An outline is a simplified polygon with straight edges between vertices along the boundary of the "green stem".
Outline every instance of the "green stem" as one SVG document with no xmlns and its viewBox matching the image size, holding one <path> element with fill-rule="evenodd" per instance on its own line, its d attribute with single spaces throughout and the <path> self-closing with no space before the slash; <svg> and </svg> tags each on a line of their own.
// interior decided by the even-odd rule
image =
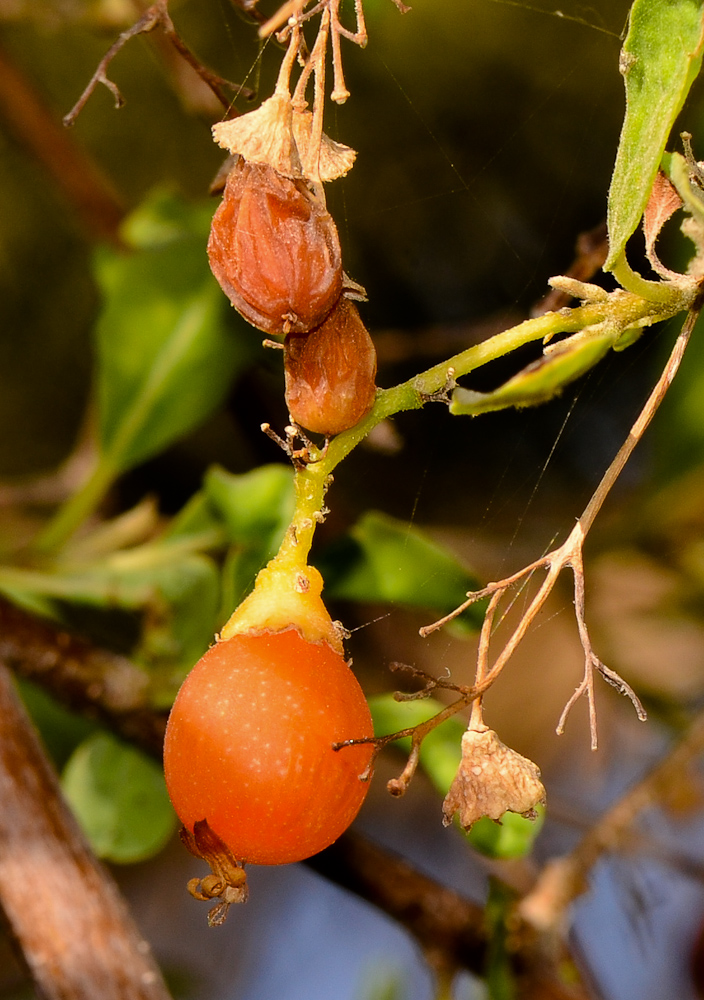
<svg viewBox="0 0 704 1000">
<path fill-rule="evenodd" d="M 325 494 L 334 469 L 381 421 L 401 411 L 418 409 L 454 385 L 454 380 L 533 341 L 549 339 L 559 334 L 576 332 L 607 321 L 617 331 L 651 324 L 671 317 L 687 308 L 695 293 L 694 289 L 683 289 L 660 283 L 661 292 L 657 301 L 621 289 L 612 293 L 607 300 L 547 314 L 524 322 L 460 353 L 392 388 L 378 391 L 375 403 L 368 415 L 355 426 L 335 437 L 319 457 L 297 471 L 295 479 L 296 504 L 292 524 L 274 561 L 301 567 L 306 565 L 317 523 L 321 520 Z"/>
</svg>

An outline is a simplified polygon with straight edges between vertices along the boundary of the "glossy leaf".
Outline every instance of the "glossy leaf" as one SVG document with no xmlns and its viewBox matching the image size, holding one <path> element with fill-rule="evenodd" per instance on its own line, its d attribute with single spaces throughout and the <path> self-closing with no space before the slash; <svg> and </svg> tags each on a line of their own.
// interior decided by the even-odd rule
<svg viewBox="0 0 704 1000">
<path fill-rule="evenodd" d="M 273 464 L 263 466 L 237 476 L 217 467 L 211 468 L 206 475 L 204 482 L 205 495 L 223 520 L 228 541 L 232 544 L 251 548 L 264 549 L 273 557 L 293 514 L 294 507 L 293 470 L 287 466 Z"/>
<path fill-rule="evenodd" d="M 584 335 L 578 334 L 565 341 L 492 392 L 482 393 L 462 388 L 454 389 L 449 411 L 455 415 L 474 415 L 512 407 L 523 407 L 543 403 L 559 393 L 564 387 L 591 369 L 607 352 L 614 342 L 614 336 L 610 333 L 599 335 L 590 334 Z"/>
<path fill-rule="evenodd" d="M 435 542 L 422 531 L 382 513 L 371 511 L 365 514 L 342 540 L 327 549 L 315 562 L 326 580 L 325 597 L 357 601 L 390 603 L 429 609 L 441 615 L 452 611 L 464 601 L 467 592 L 478 587 L 476 579 L 449 550 Z M 480 619 L 480 611 L 474 607 L 456 621 L 467 627 L 476 627 Z"/>
<path fill-rule="evenodd" d="M 113 862 L 128 863 L 144 860 L 156 854 L 165 844 L 175 828 L 175 817 L 169 801 L 160 767 L 135 749 L 124 744 L 102 731 L 91 736 L 79 746 L 68 761 L 62 777 L 63 791 L 98 856 Z"/>
<path fill-rule="evenodd" d="M 615 265 L 642 216 L 672 127 L 692 84 L 700 69 L 704 39 L 704 20 L 701 0 L 667 0 L 661 3 L 650 0 L 636 0 L 631 8 L 629 29 L 621 55 L 621 65 L 626 87 L 626 111 L 608 201 L 609 256 L 604 266 L 607 271 Z"/>
</svg>

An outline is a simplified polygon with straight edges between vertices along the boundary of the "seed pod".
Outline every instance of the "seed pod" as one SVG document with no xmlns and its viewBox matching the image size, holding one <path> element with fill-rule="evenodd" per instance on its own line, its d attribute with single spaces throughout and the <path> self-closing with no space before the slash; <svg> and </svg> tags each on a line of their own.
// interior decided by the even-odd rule
<svg viewBox="0 0 704 1000">
<path fill-rule="evenodd" d="M 354 303 L 342 296 L 338 303 L 323 324 L 305 337 L 287 336 L 285 343 L 285 365 L 286 399 L 291 419 L 308 430 L 330 437 L 355 425 L 369 412 L 375 398 L 376 354 L 372 340 L 361 319 Z"/>
<path fill-rule="evenodd" d="M 322 322 L 340 295 L 342 286 L 341 250 L 334 220 L 302 180 L 294 180 L 281 176 L 269 166 L 239 160 L 228 177 L 223 199 L 214 216 L 208 246 L 211 270 L 235 308 L 254 326 L 270 334 L 305 333 Z"/>
</svg>

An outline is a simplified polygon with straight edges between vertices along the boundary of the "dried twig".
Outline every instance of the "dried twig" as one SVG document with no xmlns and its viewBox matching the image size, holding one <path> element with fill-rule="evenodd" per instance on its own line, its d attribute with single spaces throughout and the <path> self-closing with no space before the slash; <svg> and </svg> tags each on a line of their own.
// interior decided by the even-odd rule
<svg viewBox="0 0 704 1000">
<path fill-rule="evenodd" d="M 73 124 L 99 83 L 103 85 L 113 94 L 116 109 L 124 106 L 124 99 L 118 87 L 107 75 L 108 66 L 128 41 L 140 34 L 148 33 L 160 26 L 171 44 L 202 79 L 225 108 L 230 110 L 232 102 L 226 91 L 234 91 L 235 95 L 252 97 L 253 93 L 248 89 L 233 83 L 213 73 L 200 63 L 177 33 L 168 11 L 168 0 L 156 0 L 132 26 L 121 33 L 100 62 L 90 81 L 74 106 L 64 118 L 63 123 L 67 127 Z"/>
<path fill-rule="evenodd" d="M 147 944 L 138 932 L 111 877 L 97 862 L 61 796 L 57 778 L 47 762 L 33 728 L 16 696 L 8 669 L 0 663 L 0 900 L 7 922 L 43 998 L 50 1000 L 167 1000 L 170 996 Z"/>
<path fill-rule="evenodd" d="M 297 87 L 299 100 L 305 90 L 306 83 L 312 69 L 316 72 L 316 81 L 322 81 L 325 55 L 329 36 L 331 44 L 333 69 L 333 86 L 330 97 L 335 103 L 344 103 L 350 95 L 344 77 L 340 39 L 344 38 L 363 48 L 368 41 L 362 0 L 355 0 L 355 31 L 345 28 L 340 21 L 340 0 L 287 0 L 259 29 L 259 36 L 265 39 L 276 32 L 278 41 L 285 41 L 291 32 L 317 15 L 321 14 L 321 23 L 313 51 L 316 55 L 315 65 L 304 65 L 302 87 Z M 394 1 L 403 14 L 411 9 L 398 0 Z M 317 93 L 314 108 L 318 108 L 319 98 Z M 322 48 L 322 62 L 316 49 Z"/>
<path fill-rule="evenodd" d="M 589 830 L 570 854 L 547 864 L 530 892 L 518 906 L 519 915 L 543 934 L 563 933 L 566 929 L 568 906 L 588 888 L 588 873 L 604 853 L 617 851 L 633 838 L 632 827 L 638 816 L 647 808 L 662 806 L 679 782 L 689 779 L 687 773 L 692 762 L 704 752 L 704 713 L 700 713 L 691 724 L 684 736 L 658 765 L 613 805 L 606 812 Z"/>
<path fill-rule="evenodd" d="M 598 744 L 594 690 L 594 670 L 598 671 L 611 684 L 631 699 L 640 719 L 645 720 L 645 712 L 635 693 L 621 677 L 602 663 L 593 651 L 585 619 L 583 552 L 584 541 L 612 487 L 660 405 L 678 369 L 704 300 L 704 295 L 701 291 L 688 315 L 662 373 L 624 443 L 609 467 L 570 535 L 562 545 L 510 576 L 467 595 L 467 600 L 450 614 L 421 630 L 421 635 L 426 636 L 459 615 L 471 605 L 486 597 L 491 598 L 487 613 L 490 629 L 499 600 L 515 584 L 529 577 L 538 569 L 546 569 L 546 576 L 537 593 L 491 668 L 488 676 L 495 679 L 511 657 L 545 603 L 563 569 L 571 568 L 574 578 L 575 610 L 578 628 L 585 659 L 583 679 L 568 702 L 558 724 L 558 733 L 562 733 L 569 711 L 581 695 L 586 694 L 589 703 L 591 744 L 594 750 Z"/>
</svg>

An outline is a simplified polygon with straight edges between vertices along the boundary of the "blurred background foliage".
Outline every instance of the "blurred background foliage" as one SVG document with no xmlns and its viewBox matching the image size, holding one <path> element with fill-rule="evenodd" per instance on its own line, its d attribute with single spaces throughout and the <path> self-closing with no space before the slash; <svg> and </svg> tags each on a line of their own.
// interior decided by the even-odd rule
<svg viewBox="0 0 704 1000">
<path fill-rule="evenodd" d="M 66 139 L 60 124 L 113 39 L 145 9 L 133 0 L 0 0 L 0 552 L 18 561 L 55 504 L 97 464 L 87 431 L 98 420 L 110 491 L 101 511 L 112 521 L 67 546 L 53 583 L 5 575 L 3 591 L 39 611 L 56 614 L 150 667 L 155 705 L 166 707 L 177 683 L 275 549 L 290 509 L 291 470 L 259 425 L 285 426 L 280 357 L 232 312 L 206 269 L 205 234 L 215 203 L 207 190 L 223 159 L 208 131 L 223 111 L 157 31 L 130 41 L 108 69 L 127 101 L 119 112 L 106 89 L 95 91 Z M 380 384 L 386 387 L 524 317 L 572 260 L 576 236 L 602 222 L 623 111 L 623 89 L 617 66 L 627 0 L 549 5 L 451 0 L 418 3 L 403 17 L 389 0 L 367 0 L 368 49 L 344 46 L 350 102 L 329 110 L 325 129 L 360 153 L 353 172 L 328 188 L 329 207 L 338 223 L 346 269 L 370 294 L 362 313 L 378 345 Z M 453 607 L 468 587 L 533 560 L 572 524 L 633 420 L 675 336 L 673 327 L 656 329 L 542 408 L 455 420 L 439 405 L 395 418 L 337 470 L 315 556 L 324 571 L 333 612 L 352 630 L 350 650 L 367 689 L 378 696 L 397 683 L 382 668 L 395 659 L 468 683 L 472 664 L 471 616 L 462 631 L 420 642 L 416 628 Z M 696 337 L 657 422 L 623 476 L 588 546 L 589 617 L 600 654 L 649 698 L 656 719 L 676 728 L 704 691 L 704 404 L 701 337 Z M 583 718 L 576 717 L 562 743 L 553 736 L 556 720 L 582 669 L 567 590 L 556 594 L 504 683 L 488 695 L 487 709 L 502 738 L 542 764 L 555 806 L 535 846 L 537 860 L 563 849 L 660 749 L 666 728 L 637 731 L 627 708 L 603 693 L 600 762 L 587 759 Z M 116 751 L 114 742 L 27 685 L 26 698 L 66 776 L 67 793 L 107 859 L 138 860 L 170 835 L 167 804 L 134 845 L 105 806 L 116 792 L 100 783 L 109 772 L 134 793 L 119 815 L 143 816 L 140 795 L 153 802 L 154 771 Z M 297 942 L 281 943 L 279 920 L 288 910 L 322 920 L 293 875 L 264 873 L 260 893 L 290 892 L 275 918 L 261 906 L 235 926 L 251 956 L 224 977 L 221 945 L 197 937 L 199 956 L 187 960 L 167 940 L 135 879 L 123 878 L 184 996 L 274 996 L 256 986 L 257 927 L 290 962 Z M 468 874 L 467 845 L 459 833 L 441 832 L 437 790 L 457 744 L 454 733 L 449 750 L 426 754 L 430 781 L 419 778 L 402 804 L 385 801 L 382 777 L 401 760 L 389 757 L 360 822 L 443 880 L 482 897 L 487 869 Z M 264 97 L 271 93 L 281 53 L 274 41 L 260 47 L 253 24 L 227 0 L 172 0 L 170 11 L 181 37 L 208 67 Z M 122 426 L 137 406 L 130 393 L 157 356 L 158 331 L 173 329 L 164 305 L 177 299 L 193 309 L 214 344 L 216 365 L 197 368 L 187 351 L 149 425 Z M 357 912 L 349 917 L 357 964 L 330 930 L 325 948 L 338 958 L 336 1000 L 366 995 L 429 996 L 428 978 L 384 972 L 387 957 L 366 945 L 386 937 Z M 626 958 L 605 971 L 589 929 L 576 927 L 585 960 L 613 998 L 663 996 L 659 983 L 678 981 L 663 946 L 649 954 L 649 976 L 636 993 L 630 960 L 634 920 L 618 923 Z M 681 118 L 701 156 L 704 91 L 697 84 Z M 491 389 L 532 356 L 529 350 L 475 375 L 472 388 Z M 529 849 L 524 830 L 494 828 L 474 834 L 475 846 L 491 856 L 500 837 Z M 153 884 L 181 888 L 180 854 L 167 852 Z M 588 919 L 606 927 L 620 904 L 628 914 L 632 885 L 618 901 L 595 894 L 603 909 Z M 701 890 L 694 878 L 671 905 L 689 906 L 691 938 Z M 86 615 L 87 604 L 107 605 L 121 613 L 109 623 Z M 310 1000 L 330 984 L 324 971 L 299 994 Z M 394 705 L 380 697 L 375 712 L 392 729 Z M 685 814 L 693 824 L 703 806 L 692 786 Z M 172 909 L 191 934 L 191 919 L 175 900 Z M 680 247 L 673 230 L 668 251 L 675 261 Z M 73 453 L 63 478 L 52 473 Z M 287 978 L 284 998 L 299 996 Z M 148 622 L 138 619 L 152 594 Z"/>
</svg>

